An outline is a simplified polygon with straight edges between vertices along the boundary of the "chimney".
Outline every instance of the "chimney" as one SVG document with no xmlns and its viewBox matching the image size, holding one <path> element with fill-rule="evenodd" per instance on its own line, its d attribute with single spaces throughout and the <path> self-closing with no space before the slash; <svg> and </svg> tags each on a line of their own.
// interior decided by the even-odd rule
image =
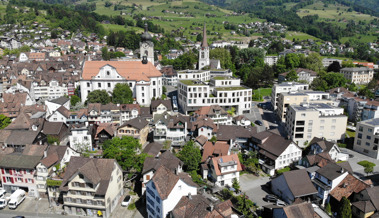
<svg viewBox="0 0 379 218">
<path fill-rule="evenodd" d="M 340 92 L 340 88 L 338 88 L 337 91 L 338 94 Z"/>
<path fill-rule="evenodd" d="M 44 156 L 45 159 L 47 156 L 47 150 L 45 150 L 44 153 L 43 157 Z"/>
<path fill-rule="evenodd" d="M 188 193 L 188 196 L 189 200 L 192 200 L 192 196 L 191 193 Z"/>
<path fill-rule="evenodd" d="M 209 211 L 212 212 L 214 208 L 214 205 L 211 203 L 209 206 Z"/>
</svg>

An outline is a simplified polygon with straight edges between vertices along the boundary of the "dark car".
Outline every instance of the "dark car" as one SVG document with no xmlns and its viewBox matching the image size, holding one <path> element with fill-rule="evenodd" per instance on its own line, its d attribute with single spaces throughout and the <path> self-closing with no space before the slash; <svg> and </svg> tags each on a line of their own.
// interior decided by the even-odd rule
<svg viewBox="0 0 379 218">
<path fill-rule="evenodd" d="M 269 194 L 265 196 L 265 200 L 268 202 L 276 202 L 277 201 L 277 197 L 275 195 Z"/>
<path fill-rule="evenodd" d="M 256 124 L 260 126 L 264 125 L 263 124 L 262 121 L 258 120 L 256 120 L 255 123 Z"/>
</svg>

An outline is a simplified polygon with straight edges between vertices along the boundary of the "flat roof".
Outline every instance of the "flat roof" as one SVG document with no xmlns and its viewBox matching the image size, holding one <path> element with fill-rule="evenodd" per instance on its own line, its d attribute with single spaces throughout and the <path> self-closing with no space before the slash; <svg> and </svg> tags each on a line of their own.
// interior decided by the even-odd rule
<svg viewBox="0 0 379 218">
<path fill-rule="evenodd" d="M 205 86 L 205 85 L 202 81 L 198 80 L 180 80 L 178 81 L 186 85 L 192 85 Z"/>
<path fill-rule="evenodd" d="M 247 90 L 250 88 L 246 88 L 241 86 L 238 86 L 234 87 L 219 87 L 215 89 L 218 91 L 227 91 L 242 90 Z"/>
<path fill-rule="evenodd" d="M 379 118 L 375 118 L 373 119 L 362 121 L 359 123 L 366 124 L 367 124 L 375 126 L 379 126 Z"/>
</svg>

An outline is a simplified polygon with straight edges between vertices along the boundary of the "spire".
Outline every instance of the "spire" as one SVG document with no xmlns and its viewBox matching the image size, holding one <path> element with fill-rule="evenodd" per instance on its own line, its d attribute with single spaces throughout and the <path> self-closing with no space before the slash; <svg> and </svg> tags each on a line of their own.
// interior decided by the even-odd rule
<svg viewBox="0 0 379 218">
<path fill-rule="evenodd" d="M 145 32 L 148 32 L 148 24 L 146 22 L 144 25 Z"/>
<path fill-rule="evenodd" d="M 143 34 L 141 36 L 142 41 L 150 41 L 152 40 L 152 36 L 149 34 L 148 29 L 148 25 L 149 24 L 145 23 L 145 30 Z"/>
<path fill-rule="evenodd" d="M 206 24 L 204 21 L 203 34 L 203 38 L 202 45 L 201 43 L 202 48 L 208 47 L 207 39 L 206 32 Z"/>
</svg>

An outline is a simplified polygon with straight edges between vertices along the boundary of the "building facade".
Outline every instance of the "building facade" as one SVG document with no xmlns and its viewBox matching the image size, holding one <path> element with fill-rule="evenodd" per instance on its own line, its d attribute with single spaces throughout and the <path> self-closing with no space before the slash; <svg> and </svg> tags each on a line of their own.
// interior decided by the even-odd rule
<svg viewBox="0 0 379 218">
<path fill-rule="evenodd" d="M 354 140 L 354 145 L 353 149 L 358 152 L 376 159 L 379 159 L 379 154 L 378 150 L 379 142 L 379 118 L 374 118 L 376 119 L 372 119 L 359 122 L 356 127 L 356 136 Z"/>
<path fill-rule="evenodd" d="M 344 76 L 350 83 L 359 84 L 368 84 L 373 78 L 374 74 L 374 70 L 366 67 L 357 67 L 355 68 L 342 68 L 340 71 L 340 73 L 344 75 Z"/>
<path fill-rule="evenodd" d="M 285 83 L 275 84 L 272 89 L 271 99 L 271 103 L 274 110 L 278 109 L 277 108 L 277 104 L 280 93 L 287 93 L 291 91 L 300 91 L 309 90 L 309 85 L 307 84 L 298 83 L 294 82 L 287 82 Z"/>
</svg>

